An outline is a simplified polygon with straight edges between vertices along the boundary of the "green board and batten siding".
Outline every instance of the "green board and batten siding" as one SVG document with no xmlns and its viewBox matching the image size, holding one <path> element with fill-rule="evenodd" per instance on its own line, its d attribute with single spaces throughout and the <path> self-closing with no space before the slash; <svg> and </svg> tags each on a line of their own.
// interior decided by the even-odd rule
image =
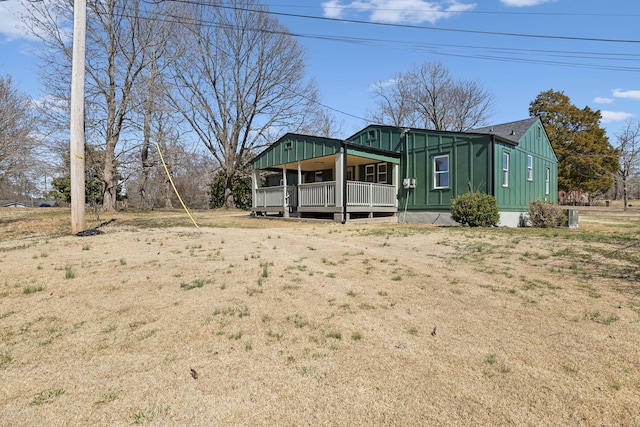
<svg viewBox="0 0 640 427">
<path fill-rule="evenodd" d="M 279 165 L 314 158 L 338 154 L 341 150 L 341 141 L 334 139 L 293 134 L 286 134 L 263 152 L 252 162 L 252 169 L 269 169 Z"/>
<path fill-rule="evenodd" d="M 554 152 L 540 123 L 536 123 L 519 138 L 517 146 L 501 142 L 496 142 L 494 175 L 495 183 L 495 196 L 501 211 L 526 211 L 530 202 L 545 200 L 557 204 L 557 160 Z M 502 167 L 504 152 L 509 154 L 509 183 L 504 186 L 504 175 Z M 529 179 L 528 164 L 528 156 L 532 156 L 532 180 Z M 546 186 L 546 173 L 548 167 L 550 176 L 548 193 Z"/>
<path fill-rule="evenodd" d="M 369 147 L 402 153 L 400 178 L 416 179 L 416 187 L 412 189 L 400 188 L 399 199 L 402 207 L 408 199 L 407 210 L 449 211 L 452 199 L 471 190 L 495 195 L 500 211 L 526 211 L 531 201 L 547 200 L 557 204 L 557 160 L 540 121 L 535 118 L 513 123 L 527 128 L 517 140 L 493 135 L 490 131 L 476 132 L 455 132 L 409 129 L 403 134 L 403 128 L 372 125 L 350 137 L 349 141 Z M 434 156 L 449 155 L 449 187 L 435 189 Z M 509 153 L 509 181 L 507 187 L 503 186 L 502 160 L 504 152 Z M 533 180 L 528 180 L 528 156 L 532 156 Z M 550 173 L 549 192 L 546 191 L 546 168 Z"/>
<path fill-rule="evenodd" d="M 270 169 L 284 164 L 337 154 L 342 151 L 344 141 L 335 139 L 294 134 L 288 133 L 262 152 L 251 164 L 253 169 Z M 357 146 L 348 146 L 348 154 L 370 159 L 373 163 L 377 162 L 400 163 L 399 158 L 390 150 L 386 153 L 372 151 L 367 149 L 366 145 L 361 148 Z"/>
<path fill-rule="evenodd" d="M 486 192 L 490 190 L 487 178 L 490 174 L 490 137 L 485 135 L 472 135 L 464 133 L 440 132 L 416 129 L 411 129 L 401 138 L 402 129 L 382 126 L 371 126 L 349 138 L 350 142 L 402 153 L 401 162 L 400 178 L 415 178 L 417 187 L 410 189 L 400 189 L 399 200 L 403 206 L 408 196 L 408 210 L 449 210 L 451 199 L 468 192 L 469 183 L 474 190 Z M 448 188 L 436 189 L 434 181 L 434 156 L 449 155 L 450 184 Z"/>
</svg>

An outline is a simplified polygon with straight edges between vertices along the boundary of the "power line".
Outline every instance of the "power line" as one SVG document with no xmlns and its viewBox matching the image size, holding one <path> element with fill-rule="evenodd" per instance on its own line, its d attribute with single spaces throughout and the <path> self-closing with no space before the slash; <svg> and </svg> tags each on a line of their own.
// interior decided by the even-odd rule
<svg viewBox="0 0 640 427">
<path fill-rule="evenodd" d="M 586 37 L 562 36 L 535 34 L 515 33 L 492 31 L 472 30 L 449 28 L 443 28 L 406 24 L 374 22 L 361 20 L 340 18 L 334 18 L 283 12 L 277 12 L 260 9 L 256 9 L 227 5 L 215 5 L 199 1 L 191 0 L 158 0 L 155 2 L 160 3 L 166 1 L 204 6 L 217 7 L 231 10 L 270 14 L 270 15 L 291 17 L 332 22 L 349 23 L 389 27 L 415 29 L 435 31 L 504 36 L 526 38 L 580 41 L 615 43 L 625 43 L 640 44 L 640 40 L 626 39 L 592 38 Z"/>
<path fill-rule="evenodd" d="M 433 54 L 505 62 L 524 63 L 581 68 L 587 68 L 617 71 L 627 71 L 636 72 L 640 71 L 639 67 L 590 64 L 562 61 L 546 60 L 516 57 L 512 56 L 526 54 L 545 55 L 597 60 L 618 61 L 640 61 L 640 55 L 602 52 L 569 51 L 553 50 L 506 48 L 463 45 L 441 44 L 426 44 L 404 41 L 315 34 L 293 33 L 287 30 L 280 31 L 271 29 L 257 28 L 248 28 L 248 31 L 265 32 L 276 34 L 289 35 L 293 37 L 379 46 L 385 45 L 402 46 L 407 49 L 426 51 Z M 221 28 L 238 28 L 233 25 L 217 23 L 191 17 L 187 18 L 166 13 L 161 13 L 154 16 L 130 15 L 125 12 L 119 16 L 133 19 L 139 18 L 179 24 L 190 23 L 204 27 Z M 366 119 L 329 106 L 320 102 L 310 99 L 301 94 L 292 91 L 292 93 L 307 99 L 331 111 L 360 120 L 366 121 Z M 192 0 L 160 0 L 152 3 L 156 4 L 168 1 L 199 6 L 211 6 L 213 5 Z M 225 9 L 255 13 L 271 13 L 264 10 L 242 8 L 227 6 L 218 6 Z M 449 48 L 460 49 L 482 50 L 486 52 L 469 54 L 441 51 Z M 372 24 L 361 20 L 359 23 Z"/>
<path fill-rule="evenodd" d="M 288 31 L 266 30 L 262 28 L 249 28 L 249 30 L 259 32 L 267 32 L 275 34 L 288 35 L 297 38 L 378 46 L 399 46 L 404 49 L 425 52 L 436 55 L 505 62 L 522 63 L 615 71 L 634 72 L 640 71 L 640 67 L 616 65 L 606 65 L 524 58 L 518 57 L 524 55 L 545 55 L 565 58 L 588 59 L 600 61 L 640 61 L 640 55 L 624 53 L 552 50 L 536 49 L 509 48 L 447 44 L 427 44 L 395 40 L 355 37 L 318 34 L 297 33 Z M 188 17 L 188 22 L 199 26 L 215 28 L 236 28 L 232 25 L 215 23 Z M 184 23 L 184 17 L 167 14 L 161 14 L 165 18 L 136 16 L 143 19 L 174 23 Z M 469 53 L 441 50 L 446 48 L 463 49 L 468 49 L 472 51 L 484 51 L 477 53 Z M 165 0 L 198 5 L 202 3 L 187 0 Z M 120 16 L 130 18 L 137 18 L 122 12 Z M 246 9 L 239 9 L 246 11 L 253 11 Z"/>
<path fill-rule="evenodd" d="M 415 12 L 427 12 L 444 15 L 457 14 L 463 15 L 468 14 L 489 15 L 530 16 L 550 16 L 571 17 L 575 16 L 596 17 L 635 17 L 640 16 L 640 14 L 618 13 L 584 12 L 547 12 L 497 11 L 485 11 L 465 10 L 457 11 L 455 10 L 449 11 L 429 9 L 411 9 Z M 321 8 L 317 6 L 295 5 L 286 5 L 270 4 L 271 7 L 306 9 L 329 9 L 351 11 L 366 11 L 364 7 L 346 6 L 325 6 Z M 382 8 L 378 7 L 374 10 L 381 11 L 394 12 L 404 10 L 397 8 Z"/>
</svg>

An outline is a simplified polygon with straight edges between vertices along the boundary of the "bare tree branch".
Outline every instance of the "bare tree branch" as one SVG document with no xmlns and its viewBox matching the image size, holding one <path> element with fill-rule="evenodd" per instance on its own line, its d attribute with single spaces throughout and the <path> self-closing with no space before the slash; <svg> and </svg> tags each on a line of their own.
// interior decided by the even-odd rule
<svg viewBox="0 0 640 427">
<path fill-rule="evenodd" d="M 373 90 L 377 109 L 368 115 L 376 122 L 401 127 L 421 127 L 429 129 L 451 131 L 465 131 L 485 125 L 492 114 L 494 97 L 477 82 L 469 80 L 455 80 L 443 64 L 436 62 L 421 64 L 404 73 L 398 73 L 391 81 L 378 83 Z"/>
<path fill-rule="evenodd" d="M 184 54 L 173 64 L 176 86 L 173 98 L 173 106 L 178 109 L 226 174 L 225 207 L 234 207 L 232 183 L 235 176 L 247 163 L 253 150 L 267 141 L 267 136 L 275 129 L 299 128 L 310 110 L 317 109 L 313 101 L 317 98 L 317 90 L 312 83 L 305 83 L 303 50 L 277 20 L 262 12 L 267 10 L 255 0 L 232 0 L 226 8 L 197 4 L 185 6 L 183 22 L 185 26 L 184 34 L 176 40 Z M 201 25 L 202 21 L 216 25 Z"/>
</svg>

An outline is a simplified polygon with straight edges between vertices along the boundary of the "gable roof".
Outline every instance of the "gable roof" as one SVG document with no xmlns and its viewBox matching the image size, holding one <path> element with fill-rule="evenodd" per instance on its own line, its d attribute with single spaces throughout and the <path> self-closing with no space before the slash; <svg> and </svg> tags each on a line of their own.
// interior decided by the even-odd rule
<svg viewBox="0 0 640 427">
<path fill-rule="evenodd" d="M 493 135 L 517 144 L 524 134 L 530 129 L 533 124 L 539 120 L 538 117 L 533 117 L 527 119 L 495 125 L 474 129 L 470 132 L 479 133 L 484 133 Z"/>
<path fill-rule="evenodd" d="M 349 154 L 374 160 L 381 160 L 393 163 L 400 163 L 400 153 L 362 145 L 339 139 L 292 133 L 286 133 L 251 160 L 252 169 L 264 169 L 287 164 L 291 167 L 294 162 L 334 155 L 340 152 L 343 147 L 348 148 Z"/>
</svg>

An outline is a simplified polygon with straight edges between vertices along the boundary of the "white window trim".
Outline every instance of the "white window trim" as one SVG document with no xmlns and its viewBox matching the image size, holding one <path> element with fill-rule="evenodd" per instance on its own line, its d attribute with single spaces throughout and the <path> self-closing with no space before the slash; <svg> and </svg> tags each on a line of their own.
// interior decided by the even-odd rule
<svg viewBox="0 0 640 427">
<path fill-rule="evenodd" d="M 527 155 L 527 180 L 529 181 L 533 181 L 533 156 L 531 155 Z"/>
<path fill-rule="evenodd" d="M 550 169 L 548 166 L 546 169 L 545 188 L 545 195 L 549 195 L 550 193 Z"/>
<path fill-rule="evenodd" d="M 355 180 L 355 170 L 354 166 L 348 166 L 346 172 L 346 174 L 347 180 L 351 181 Z"/>
<path fill-rule="evenodd" d="M 437 155 L 433 157 L 433 181 L 434 189 L 446 189 L 450 188 L 450 162 L 449 153 L 444 155 Z M 436 167 L 437 159 L 442 158 L 447 158 L 447 171 L 437 171 Z M 438 175 L 444 175 L 445 173 L 447 176 L 447 180 L 448 186 L 437 186 L 438 180 Z"/>
<path fill-rule="evenodd" d="M 386 163 L 381 163 L 377 164 L 377 182 L 380 183 L 380 182 L 385 183 L 387 182 L 387 170 L 388 168 Z M 381 169 L 384 169 L 384 172 L 381 172 Z M 384 179 L 381 178 L 384 176 Z"/>
<path fill-rule="evenodd" d="M 509 187 L 509 177 L 510 157 L 510 153 L 504 150 L 503 154 L 502 167 L 503 177 L 503 181 L 502 186 L 505 187 Z M 505 158 L 506 160 L 506 168 L 505 165 Z"/>
<path fill-rule="evenodd" d="M 374 182 L 375 178 L 375 168 L 373 164 L 369 164 L 371 165 L 365 165 L 365 182 Z M 371 176 L 371 180 L 367 179 Z"/>
</svg>

